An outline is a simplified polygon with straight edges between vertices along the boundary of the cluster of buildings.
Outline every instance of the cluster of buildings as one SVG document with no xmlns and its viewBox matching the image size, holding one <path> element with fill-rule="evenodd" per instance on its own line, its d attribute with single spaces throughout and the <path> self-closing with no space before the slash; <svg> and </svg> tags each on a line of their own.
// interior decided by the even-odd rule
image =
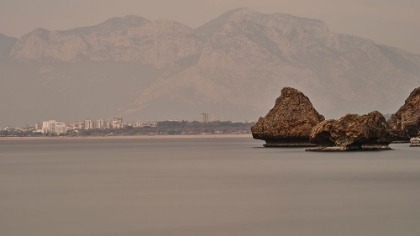
<svg viewBox="0 0 420 236">
<path fill-rule="evenodd" d="M 107 129 L 124 129 L 130 127 L 136 128 L 149 127 L 157 127 L 158 121 L 143 121 L 127 122 L 123 122 L 123 118 L 114 117 L 111 120 L 101 119 L 96 120 L 88 119 L 81 121 L 77 121 L 70 123 L 62 122 L 54 120 L 50 120 L 37 123 L 33 126 L 32 125 L 28 125 L 21 127 L 12 127 L 8 126 L 0 128 L 0 131 L 15 132 L 24 132 L 41 133 L 47 135 L 61 135 L 65 134 L 69 131 L 89 130 L 96 129 L 106 130 Z M 214 112 L 210 115 L 207 113 L 201 113 L 201 123 L 207 123 L 216 121 Z M 222 120 L 224 119 L 223 113 L 221 116 Z M 170 121 L 179 121 L 177 120 L 167 120 Z"/>
<path fill-rule="evenodd" d="M 59 122 L 55 120 L 50 120 L 35 124 L 33 132 L 36 132 L 44 134 L 51 134 L 58 135 L 65 134 L 69 131 L 83 130 L 100 129 L 123 129 L 129 127 L 137 128 L 144 127 L 157 127 L 157 121 L 145 121 L 127 122 L 123 122 L 123 118 L 114 118 L 110 121 L 103 119 L 95 120 L 87 119 L 83 121 L 78 121 L 68 124 L 64 122 Z"/>
<path fill-rule="evenodd" d="M 213 112 L 211 115 L 211 120 L 209 120 L 209 114 L 207 113 L 201 113 L 201 122 L 204 123 L 209 123 L 210 121 L 213 122 L 215 121 L 215 115 Z M 222 119 L 223 121 L 223 118 Z"/>
</svg>

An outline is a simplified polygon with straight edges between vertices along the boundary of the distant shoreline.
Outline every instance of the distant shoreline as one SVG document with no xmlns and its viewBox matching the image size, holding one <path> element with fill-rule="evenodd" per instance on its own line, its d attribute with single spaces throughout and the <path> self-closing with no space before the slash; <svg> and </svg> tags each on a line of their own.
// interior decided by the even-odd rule
<svg viewBox="0 0 420 236">
<path fill-rule="evenodd" d="M 114 139 L 174 139 L 209 138 L 252 138 L 252 134 L 200 134 L 198 135 L 147 135 L 125 136 L 59 136 L 27 137 L 0 137 L 0 141 L 3 140 L 51 140 L 72 139 L 85 139 L 89 140 Z"/>
</svg>

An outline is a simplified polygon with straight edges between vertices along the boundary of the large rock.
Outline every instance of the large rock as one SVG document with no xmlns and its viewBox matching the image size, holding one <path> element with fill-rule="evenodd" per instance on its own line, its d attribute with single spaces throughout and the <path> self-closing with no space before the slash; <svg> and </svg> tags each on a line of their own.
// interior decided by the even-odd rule
<svg viewBox="0 0 420 236">
<path fill-rule="evenodd" d="M 314 127 L 310 136 L 310 141 L 320 146 L 320 147 L 309 149 L 306 151 L 339 151 L 362 150 L 385 150 L 390 149 L 388 145 L 392 141 L 392 137 L 389 131 L 389 128 L 383 115 L 377 111 L 373 111 L 366 115 L 348 114 L 337 120 L 333 119 L 324 121 Z"/>
<path fill-rule="evenodd" d="M 396 113 L 391 116 L 387 122 L 389 126 L 394 137 L 394 141 L 409 141 L 411 137 L 415 137 L 418 136 L 420 129 L 420 87 L 419 87 L 412 91 L 410 95 L 406 100 L 404 105 L 400 107 L 400 108 Z"/>
<path fill-rule="evenodd" d="M 323 115 L 321 115 L 316 111 L 308 98 L 301 92 L 293 88 L 286 87 L 282 89 L 280 97 L 276 99 L 275 106 L 268 113 L 265 117 L 260 117 L 258 121 L 251 129 L 254 138 L 265 140 L 267 143 L 263 146 L 270 147 L 306 146 L 315 146 L 309 142 L 309 136 L 313 127 L 325 119 Z"/>
</svg>

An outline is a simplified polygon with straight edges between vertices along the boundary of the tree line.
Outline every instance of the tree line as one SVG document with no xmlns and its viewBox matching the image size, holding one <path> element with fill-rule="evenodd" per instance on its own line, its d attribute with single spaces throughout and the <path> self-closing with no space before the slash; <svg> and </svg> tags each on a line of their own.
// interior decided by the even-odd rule
<svg viewBox="0 0 420 236">
<path fill-rule="evenodd" d="M 255 122 L 244 122 L 218 121 L 203 123 L 196 121 L 163 121 L 157 123 L 156 127 L 152 127 L 148 126 L 144 127 L 134 127 L 130 126 L 120 129 L 109 129 L 69 130 L 67 133 L 59 136 L 123 136 L 146 135 L 185 135 L 208 134 L 236 134 L 234 133 L 242 134 L 251 133 L 250 129 Z M 54 134 L 46 134 L 36 133 L 32 131 L 10 130 L 0 130 L 0 137 L 26 137 L 49 136 L 58 136 Z"/>
<path fill-rule="evenodd" d="M 70 131 L 67 135 L 90 136 L 121 136 L 125 135 L 129 136 L 136 135 L 184 135 L 207 134 L 223 134 L 246 133 L 250 133 L 250 129 L 254 123 L 252 122 L 236 122 L 226 121 L 224 122 L 218 121 L 203 123 L 196 121 L 163 121 L 157 123 L 156 127 L 133 127 L 129 126 L 122 129 L 95 129 L 74 131 Z"/>
</svg>

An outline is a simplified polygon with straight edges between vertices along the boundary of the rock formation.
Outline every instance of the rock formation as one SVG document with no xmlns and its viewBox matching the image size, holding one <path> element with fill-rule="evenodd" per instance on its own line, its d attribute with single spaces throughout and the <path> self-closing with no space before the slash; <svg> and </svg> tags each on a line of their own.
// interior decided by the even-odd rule
<svg viewBox="0 0 420 236">
<path fill-rule="evenodd" d="M 275 106 L 268 113 L 265 117 L 260 117 L 258 121 L 251 129 L 254 138 L 265 140 L 267 143 L 263 146 L 270 147 L 310 146 L 315 146 L 309 142 L 309 136 L 313 127 L 325 119 L 325 118 L 316 111 L 308 98 L 301 92 L 293 88 L 286 87 L 282 89 L 280 97 L 276 99 Z"/>
<path fill-rule="evenodd" d="M 363 150 L 385 150 L 390 149 L 388 145 L 392 141 L 392 137 L 389 131 L 389 128 L 383 115 L 377 111 L 373 111 L 366 115 L 348 114 L 337 120 L 333 119 L 324 121 L 314 127 L 310 136 L 310 141 L 320 146 L 320 147 L 309 149 L 306 151 L 340 151 Z"/>
<path fill-rule="evenodd" d="M 394 137 L 394 140 L 399 141 L 408 141 L 412 137 L 416 137 L 420 130 L 420 87 L 419 87 L 412 91 L 410 95 L 406 100 L 404 105 L 400 107 L 400 108 L 396 113 L 391 116 L 387 122 L 389 126 Z"/>
</svg>

